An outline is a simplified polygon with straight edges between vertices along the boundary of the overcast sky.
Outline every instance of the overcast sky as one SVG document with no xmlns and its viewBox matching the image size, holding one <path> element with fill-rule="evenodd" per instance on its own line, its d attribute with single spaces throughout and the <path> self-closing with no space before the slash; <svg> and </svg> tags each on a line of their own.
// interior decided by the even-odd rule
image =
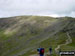
<svg viewBox="0 0 75 56">
<path fill-rule="evenodd" d="M 40 15 L 44 16 L 48 15 L 48 16 L 52 15 L 50 16 L 70 16 L 75 17 L 75 0 L 0 0 L 0 17 L 5 17 L 12 16 L 25 15 Z"/>
</svg>

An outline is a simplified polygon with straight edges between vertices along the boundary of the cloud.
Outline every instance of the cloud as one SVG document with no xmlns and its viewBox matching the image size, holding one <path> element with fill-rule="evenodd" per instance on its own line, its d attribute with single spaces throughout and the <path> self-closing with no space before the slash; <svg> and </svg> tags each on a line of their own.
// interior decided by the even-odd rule
<svg viewBox="0 0 75 56">
<path fill-rule="evenodd" d="M 52 15 L 65 16 L 71 16 L 75 17 L 74 15 L 75 13 L 75 0 L 1 0 L 0 3 L 0 17 L 6 17 L 10 16 L 23 15 Z"/>
</svg>

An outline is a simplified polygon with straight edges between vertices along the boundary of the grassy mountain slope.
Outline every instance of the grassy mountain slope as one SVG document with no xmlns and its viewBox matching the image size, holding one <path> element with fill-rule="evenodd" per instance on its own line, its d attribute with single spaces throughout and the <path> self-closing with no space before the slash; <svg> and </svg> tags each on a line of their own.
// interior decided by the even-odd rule
<svg viewBox="0 0 75 56">
<path fill-rule="evenodd" d="M 72 43 L 68 44 L 69 45 L 64 45 L 59 48 L 62 50 L 74 50 L 75 48 L 75 43 L 74 45 L 75 41 L 74 42 L 75 38 L 75 34 L 74 36 L 75 32 L 75 19 L 70 17 L 54 18 L 50 17 L 38 16 L 16 16 L 18 17 L 3 18 L 0 19 L 0 56 L 20 56 L 18 55 L 23 56 L 28 56 L 34 54 L 38 53 L 37 52 L 36 49 L 40 46 L 45 48 L 46 50 L 46 52 L 48 52 L 48 48 L 51 46 L 52 46 L 54 51 L 53 52 L 55 55 L 55 49 L 58 45 L 63 44 L 65 43 L 68 37 L 66 33 L 67 32 L 68 32 L 72 39 Z"/>
</svg>

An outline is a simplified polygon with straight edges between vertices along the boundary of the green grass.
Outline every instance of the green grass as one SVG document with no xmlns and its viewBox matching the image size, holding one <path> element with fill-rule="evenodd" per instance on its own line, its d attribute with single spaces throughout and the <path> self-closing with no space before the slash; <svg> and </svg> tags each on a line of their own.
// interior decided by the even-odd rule
<svg viewBox="0 0 75 56">
<path fill-rule="evenodd" d="M 0 31 L 0 42 L 2 40 L 3 41 L 8 39 L 11 35 L 6 35 L 5 36 L 4 31 Z"/>
<path fill-rule="evenodd" d="M 66 33 L 61 33 L 63 32 L 59 33 L 54 36 L 53 36 L 46 40 L 40 43 L 39 46 L 44 47 L 45 48 L 45 52 L 48 52 L 49 51 L 49 47 L 52 46 L 53 50 L 53 56 L 56 56 L 56 54 L 54 50 L 57 46 L 57 45 L 62 44 L 64 44 L 66 41 L 67 37 Z M 73 50 L 75 49 L 75 45 L 74 47 L 75 43 L 74 45 L 75 41 L 74 43 L 75 38 L 71 38 L 73 39 L 73 42 L 72 43 L 65 46 L 62 46 L 61 48 L 62 52 L 64 49 L 65 51 L 68 50 L 66 51 Z M 23 56 L 29 54 L 28 56 L 32 54 L 37 54 L 37 51 L 35 49 L 34 52 L 29 52 L 23 55 Z M 57 38 L 59 40 L 55 40 L 56 36 Z M 58 36 L 59 37 L 57 37 L 57 36 Z"/>
<path fill-rule="evenodd" d="M 48 39 L 44 41 L 39 44 L 40 47 L 44 47 L 45 48 L 45 52 L 49 52 L 50 45 L 53 49 L 53 56 L 55 56 L 56 55 L 55 50 L 55 48 L 58 46 L 56 45 L 63 44 L 67 38 L 66 34 L 61 32 L 61 33 L 56 34 L 56 35 L 51 37 Z M 32 52 L 29 52 L 23 55 L 24 56 L 24 55 L 28 55 L 28 56 L 33 54 L 37 54 L 37 49 Z M 55 39 L 57 38 L 58 40 Z M 58 36 L 59 37 L 57 37 L 57 36 Z M 65 37 L 62 37 L 63 36 Z M 39 47 L 38 46 L 38 48 L 39 48 Z"/>
</svg>

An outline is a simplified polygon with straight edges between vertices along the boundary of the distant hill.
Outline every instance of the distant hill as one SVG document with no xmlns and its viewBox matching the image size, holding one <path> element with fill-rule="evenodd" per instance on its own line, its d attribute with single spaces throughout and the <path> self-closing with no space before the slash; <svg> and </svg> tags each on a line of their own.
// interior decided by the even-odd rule
<svg viewBox="0 0 75 56">
<path fill-rule="evenodd" d="M 53 55 L 56 55 L 55 50 L 56 49 L 58 49 L 56 48 L 63 50 L 75 50 L 75 18 L 69 17 L 65 17 L 55 18 L 44 16 L 17 16 L 17 17 L 1 18 L 0 21 L 0 56 L 20 56 L 18 55 L 23 56 L 27 56 L 35 54 L 37 54 L 37 53 L 36 49 L 40 47 L 38 46 L 43 47 L 47 50 L 44 51 L 48 52 L 48 49 L 51 45 L 53 48 Z M 72 41 L 70 44 L 70 39 L 69 39 L 70 37 Z M 63 44 L 67 43 L 68 41 L 68 44 L 64 45 L 61 44 Z M 59 46 L 57 45 L 61 45 L 60 47 L 60 48 L 57 47 Z"/>
</svg>

